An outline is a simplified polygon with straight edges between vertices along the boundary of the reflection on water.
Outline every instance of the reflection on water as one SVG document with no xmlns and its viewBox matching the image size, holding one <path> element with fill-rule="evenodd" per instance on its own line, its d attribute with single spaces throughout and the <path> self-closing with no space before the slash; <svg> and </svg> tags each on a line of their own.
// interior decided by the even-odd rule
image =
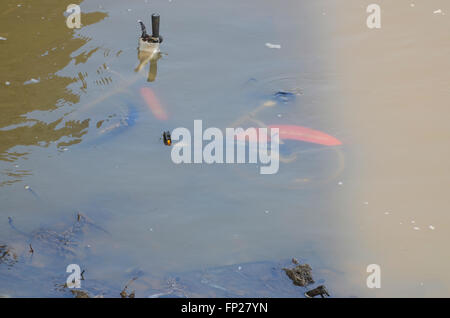
<svg viewBox="0 0 450 318">
<path fill-rule="evenodd" d="M 147 82 L 151 82 L 155 81 L 157 74 L 157 65 L 158 61 L 161 57 L 161 53 L 157 53 L 155 57 L 153 53 L 139 51 L 138 54 L 139 64 L 134 71 L 139 72 L 147 65 L 145 64 L 150 64 L 148 73 Z"/>
<path fill-rule="evenodd" d="M 87 75 L 80 72 L 78 76 L 63 76 L 56 73 L 71 63 L 85 63 L 97 49 L 93 49 L 88 52 L 84 51 L 73 57 L 73 53 L 90 41 L 89 37 L 75 36 L 75 31 L 64 26 L 65 20 L 64 12 L 68 4 L 74 1 L 49 1 L 39 4 L 32 1 L 3 1 L 0 5 L 1 29 L 8 32 L 2 33 L 6 39 L 1 43 L 0 58 L 0 88 L 1 96 L 0 107 L 2 115 L 0 119 L 0 160 L 13 161 L 27 154 L 28 150 L 14 150 L 19 146 L 37 146 L 48 147 L 51 143 L 60 141 L 64 137 L 69 137 L 66 141 L 57 143 L 57 147 L 64 147 L 79 142 L 89 124 L 89 120 L 65 120 L 61 113 L 69 110 L 62 107 L 79 102 L 79 93 L 71 91 L 70 84 L 80 81 L 85 90 L 87 86 L 85 79 Z M 29 173 L 16 169 L 13 173 L 2 171 L 2 185 L 14 182 Z M 83 25 L 91 25 L 104 19 L 107 15 L 101 12 L 90 12 L 82 15 Z M 59 112 L 56 116 L 51 112 Z"/>
</svg>

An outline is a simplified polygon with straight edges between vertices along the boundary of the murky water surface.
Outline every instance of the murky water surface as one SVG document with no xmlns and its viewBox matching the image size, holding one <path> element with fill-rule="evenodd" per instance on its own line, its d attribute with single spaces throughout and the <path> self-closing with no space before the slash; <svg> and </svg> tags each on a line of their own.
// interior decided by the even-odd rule
<svg viewBox="0 0 450 318">
<path fill-rule="evenodd" d="M 325 284 L 333 296 L 448 296 L 450 279 L 445 270 L 450 260 L 446 247 L 449 173 L 447 167 L 449 129 L 445 121 L 448 116 L 448 30 L 450 7 L 443 1 L 382 3 L 382 29 L 370 31 L 365 25 L 367 1 L 264 1 L 65 1 L 48 1 L 38 4 L 33 1 L 3 1 L 0 6 L 0 253 L 0 296 L 72 296 L 63 286 L 68 264 L 76 263 L 85 271 L 83 285 L 91 294 L 117 297 L 130 278 L 137 297 L 194 296 L 271 296 L 302 297 L 305 289 L 293 286 L 282 270 L 293 256 L 311 265 L 317 284 Z M 242 126 L 296 125 L 322 131 L 343 143 L 333 147 L 287 139 L 280 147 L 282 159 L 277 175 L 260 175 L 258 164 L 173 164 L 169 148 L 161 141 L 162 132 L 183 126 L 192 131 L 195 119 L 202 119 L 204 128 Z M 136 49 L 140 32 L 137 20 L 142 19 L 150 30 L 150 13 L 161 13 L 162 55 L 150 65 Z M 374 290 L 366 288 L 366 265 L 379 264 L 382 270 L 382 289 Z M 82 29 L 67 28 L 65 9 L 71 3 L 80 4 Z M 158 104 L 167 116 L 167 121 L 153 112 Z M 151 92 L 150 107 L 143 91 Z"/>
</svg>

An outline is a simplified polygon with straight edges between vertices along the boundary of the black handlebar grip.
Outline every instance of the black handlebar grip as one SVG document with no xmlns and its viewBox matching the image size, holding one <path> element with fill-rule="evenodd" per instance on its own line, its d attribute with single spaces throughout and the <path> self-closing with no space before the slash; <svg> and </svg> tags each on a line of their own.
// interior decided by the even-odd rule
<svg viewBox="0 0 450 318">
<path fill-rule="evenodd" d="M 155 13 L 151 15 L 152 21 L 152 37 L 157 38 L 159 38 L 159 31 L 160 19 L 160 15 L 156 13 Z"/>
<path fill-rule="evenodd" d="M 143 22 L 139 20 L 138 23 L 140 24 L 142 33 L 141 36 L 142 38 L 146 38 L 148 36 L 146 30 L 146 28 Z"/>
</svg>

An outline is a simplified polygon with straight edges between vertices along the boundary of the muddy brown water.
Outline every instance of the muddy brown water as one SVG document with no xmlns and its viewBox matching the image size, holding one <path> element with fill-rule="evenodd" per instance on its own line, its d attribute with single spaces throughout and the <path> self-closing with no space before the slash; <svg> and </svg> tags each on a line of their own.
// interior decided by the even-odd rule
<svg viewBox="0 0 450 318">
<path fill-rule="evenodd" d="M 73 297 L 62 285 L 66 281 L 66 265 L 76 263 L 86 270 L 84 286 L 91 294 L 117 297 L 128 280 L 139 277 L 132 285 L 137 297 L 230 296 L 271 296 L 302 297 L 305 289 L 292 285 L 282 270 L 293 256 L 311 265 L 317 284 L 325 284 L 331 296 L 447 296 L 450 280 L 445 270 L 449 261 L 446 246 L 449 173 L 446 168 L 448 129 L 448 36 L 450 6 L 444 2 L 382 1 L 382 29 L 370 31 L 365 25 L 367 1 L 281 1 L 235 1 L 221 2 L 201 1 L 59 1 L 47 1 L 39 5 L 31 1 L 3 1 L 0 5 L 0 128 L 0 248 L 11 251 L 0 264 L 0 295 Z M 277 105 L 260 112 L 257 119 L 267 124 L 293 124 L 320 130 L 340 139 L 344 145 L 334 149 L 303 143 L 285 143 L 283 152 L 300 151 L 299 160 L 281 165 L 278 175 L 262 177 L 254 165 L 174 165 L 170 158 L 170 149 L 160 141 L 161 132 L 179 127 L 193 128 L 193 119 L 202 119 L 205 127 L 226 127 L 268 100 L 275 100 Z M 50 244 L 40 244 L 30 256 L 28 239 L 8 225 L 8 216 L 23 233 L 62 233 L 73 225 L 79 211 L 110 234 L 92 228 L 76 238 L 75 254 L 55 254 Z M 158 61 L 156 80 L 148 82 L 149 64 L 138 73 L 134 72 L 139 63 L 137 51 L 138 18 L 148 22 L 151 12 L 161 13 L 162 56 Z M 151 88 L 168 114 L 168 121 L 156 120 L 139 94 L 142 87 Z M 81 4 L 81 30 L 67 29 L 64 12 L 69 3 Z M 375 263 L 382 267 L 382 288 L 376 290 L 366 288 L 366 266 Z M 285 102 L 272 98 L 277 91 L 295 92 L 294 100 Z M 280 49 L 267 47 L 266 43 L 282 45 Z"/>
<path fill-rule="evenodd" d="M 382 11 L 382 27 L 378 30 L 369 30 L 363 26 L 366 15 L 361 9 L 370 2 L 362 1 L 348 1 L 336 7 L 336 25 L 334 45 L 340 73 L 345 74 L 342 79 L 342 105 L 338 118 L 352 133 L 354 156 L 351 163 L 355 168 L 351 176 L 352 181 L 346 196 L 341 197 L 341 203 L 349 217 L 353 219 L 353 225 L 359 238 L 358 244 L 367 252 L 359 257 L 360 262 L 371 262 L 380 264 L 382 271 L 382 289 L 369 291 L 367 295 L 386 296 L 449 297 L 450 277 L 447 269 L 450 262 L 450 254 L 445 245 L 449 238 L 449 197 L 450 173 L 447 166 L 450 156 L 448 144 L 450 129 L 447 120 L 449 116 L 450 84 L 448 55 L 450 48 L 448 39 L 450 20 L 450 7 L 448 1 L 379 1 Z M 347 263 L 350 268 L 359 268 L 357 257 Z M 368 206 L 361 206 L 361 202 L 368 202 Z"/>
</svg>

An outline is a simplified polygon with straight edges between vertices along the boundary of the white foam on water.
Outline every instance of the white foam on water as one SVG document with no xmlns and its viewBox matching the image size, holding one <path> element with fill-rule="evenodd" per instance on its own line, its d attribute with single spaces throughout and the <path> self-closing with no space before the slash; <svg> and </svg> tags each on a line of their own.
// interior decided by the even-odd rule
<svg viewBox="0 0 450 318">
<path fill-rule="evenodd" d="M 265 43 L 266 47 L 273 49 L 281 49 L 281 45 L 279 44 Z"/>
</svg>

